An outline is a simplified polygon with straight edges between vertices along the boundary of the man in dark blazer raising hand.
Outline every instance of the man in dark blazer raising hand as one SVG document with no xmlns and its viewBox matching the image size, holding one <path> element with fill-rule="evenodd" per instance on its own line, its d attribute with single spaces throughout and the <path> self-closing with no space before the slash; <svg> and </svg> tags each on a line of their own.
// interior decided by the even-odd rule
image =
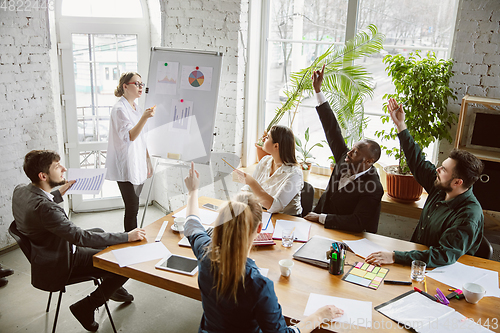
<svg viewBox="0 0 500 333">
<path fill-rule="evenodd" d="M 380 158 L 381 150 L 377 142 L 366 139 L 355 143 L 350 151 L 346 145 L 336 118 L 330 106 L 321 90 L 325 65 L 321 71 L 314 71 L 312 79 L 318 102 L 317 111 L 321 121 L 328 143 L 337 163 L 333 171 L 326 189 L 313 211 L 305 216 L 307 220 L 324 224 L 325 228 L 359 232 L 367 231 L 377 233 L 382 198 L 384 191 L 377 170 L 373 165 Z"/>
</svg>

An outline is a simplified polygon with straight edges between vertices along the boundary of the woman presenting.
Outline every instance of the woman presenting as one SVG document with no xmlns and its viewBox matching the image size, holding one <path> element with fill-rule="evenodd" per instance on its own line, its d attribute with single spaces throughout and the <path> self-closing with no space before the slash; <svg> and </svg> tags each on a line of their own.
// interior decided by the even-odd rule
<svg viewBox="0 0 500 333">
<path fill-rule="evenodd" d="M 239 177 L 240 181 L 248 185 L 242 190 L 251 190 L 255 195 L 262 206 L 266 208 L 268 212 L 275 213 L 282 213 L 292 215 L 300 215 L 302 211 L 300 193 L 303 187 L 303 174 L 296 160 L 295 149 L 295 141 L 293 133 L 287 126 L 275 125 L 270 129 L 269 133 L 264 139 L 263 150 L 271 155 L 262 158 L 258 164 L 252 176 L 240 170 L 235 170 Z"/>
<path fill-rule="evenodd" d="M 148 135 L 144 129 L 148 119 L 154 116 L 155 107 L 150 108 L 143 111 L 134 101 L 142 95 L 142 90 L 145 86 L 140 75 L 134 72 L 122 73 L 114 95 L 120 98 L 111 111 L 106 167 L 107 171 L 106 179 L 117 182 L 125 205 L 124 228 L 127 233 L 137 227 L 137 217 L 139 206 L 139 197 L 145 180 L 152 176 L 152 167 L 146 144 Z"/>
</svg>

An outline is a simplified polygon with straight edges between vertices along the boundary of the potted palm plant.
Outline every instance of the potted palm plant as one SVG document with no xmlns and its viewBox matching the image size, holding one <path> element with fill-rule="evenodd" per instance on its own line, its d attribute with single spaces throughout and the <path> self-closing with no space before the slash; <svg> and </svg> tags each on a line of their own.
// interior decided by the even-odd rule
<svg viewBox="0 0 500 333">
<path fill-rule="evenodd" d="M 298 162 L 301 167 L 303 174 L 304 181 L 308 181 L 308 179 L 312 165 L 312 159 L 316 159 L 311 155 L 311 150 L 315 147 L 323 147 L 322 143 L 314 143 L 311 147 L 307 147 L 309 140 L 310 136 L 309 135 L 309 128 L 307 128 L 304 135 L 304 145 L 298 136 L 295 136 L 296 150 L 298 153 Z M 327 143 L 324 140 L 322 141 Z"/>
<path fill-rule="evenodd" d="M 373 94 L 373 89 L 370 84 L 371 80 L 370 74 L 363 66 L 353 64 L 354 60 L 380 52 L 383 47 L 384 36 L 378 32 L 376 26 L 370 24 L 365 31 L 361 31 L 352 39 L 346 42 L 344 46 L 338 49 L 333 44 L 323 54 L 316 58 L 310 66 L 290 75 L 291 83 L 288 90 L 284 92 L 288 98 L 276 110 L 274 118 L 269 123 L 263 136 L 268 132 L 273 125 L 278 124 L 285 114 L 289 114 L 289 128 L 293 123 L 299 106 L 303 98 L 315 94 L 312 85 L 312 73 L 325 65 L 324 79 L 322 89 L 332 108 L 336 112 L 339 123 L 351 143 L 358 140 L 361 136 L 363 130 L 366 126 L 363 103 L 365 99 Z M 255 145 L 262 146 L 262 139 Z"/>
<path fill-rule="evenodd" d="M 433 52 L 428 52 L 424 58 L 417 50 L 415 53 L 410 53 L 407 59 L 401 55 L 388 55 L 384 58 L 384 62 L 387 66 L 386 70 L 391 77 L 395 87 L 395 93 L 382 96 L 387 101 L 393 97 L 400 104 L 402 104 L 406 114 L 405 119 L 409 132 L 421 149 L 425 149 L 436 140 L 447 139 L 451 144 L 452 140 L 449 130 L 458 117 L 447 108 L 449 98 L 457 99 L 449 85 L 449 80 L 453 75 L 452 70 L 453 60 L 437 59 Z M 382 144 L 381 148 L 390 156 L 394 156 L 398 162 L 398 166 L 389 166 L 384 169 L 387 175 L 387 187 L 388 195 L 400 201 L 415 201 L 419 199 L 423 188 L 416 182 L 411 174 L 401 147 L 388 148 Z M 397 131 L 394 127 L 388 131 L 384 130 L 375 133 L 378 137 L 386 140 L 397 139 Z M 381 117 L 383 122 L 390 122 L 389 115 Z M 384 113 L 389 114 L 387 102 L 383 106 Z"/>
</svg>

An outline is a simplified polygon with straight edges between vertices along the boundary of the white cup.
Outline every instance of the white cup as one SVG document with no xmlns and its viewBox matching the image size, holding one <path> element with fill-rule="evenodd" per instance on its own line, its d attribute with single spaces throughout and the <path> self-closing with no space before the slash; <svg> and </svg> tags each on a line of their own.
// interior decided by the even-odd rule
<svg viewBox="0 0 500 333">
<path fill-rule="evenodd" d="M 486 292 L 486 290 L 481 285 L 474 283 L 465 283 L 462 288 L 462 291 L 464 295 L 467 302 L 474 304 L 478 303 L 484 296 Z"/>
<path fill-rule="evenodd" d="M 282 276 L 287 277 L 288 277 L 291 275 L 292 267 L 294 266 L 294 262 L 290 259 L 283 259 L 279 261 L 280 271 Z"/>
<path fill-rule="evenodd" d="M 184 230 L 184 226 L 186 219 L 187 218 L 181 217 L 176 217 L 174 220 L 174 228 L 178 231 L 180 232 Z"/>
</svg>

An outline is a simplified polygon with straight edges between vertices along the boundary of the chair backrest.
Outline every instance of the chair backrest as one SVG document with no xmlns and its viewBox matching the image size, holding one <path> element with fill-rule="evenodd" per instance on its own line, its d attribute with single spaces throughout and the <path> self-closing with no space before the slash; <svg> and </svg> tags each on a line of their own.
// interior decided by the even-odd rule
<svg viewBox="0 0 500 333">
<path fill-rule="evenodd" d="M 9 231 L 10 235 L 14 238 L 21 249 L 29 261 L 31 262 L 31 245 L 30 240 L 17 229 L 16 223 L 14 220 L 9 227 Z"/>
<path fill-rule="evenodd" d="M 301 192 L 301 199 L 302 213 L 302 217 L 306 216 L 308 213 L 312 211 L 313 202 L 314 198 L 314 188 L 310 183 L 304 182 L 304 184 L 303 188 Z"/>
<path fill-rule="evenodd" d="M 483 237 L 480 246 L 474 256 L 482 258 L 491 260 L 493 256 L 493 248 L 491 244 L 485 236 L 483 234 Z"/>
</svg>

